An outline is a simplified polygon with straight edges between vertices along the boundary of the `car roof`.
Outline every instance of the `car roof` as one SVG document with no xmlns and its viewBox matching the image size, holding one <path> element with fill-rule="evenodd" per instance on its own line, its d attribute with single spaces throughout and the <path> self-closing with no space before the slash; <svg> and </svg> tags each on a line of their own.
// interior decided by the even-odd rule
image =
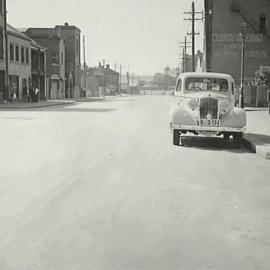
<svg viewBox="0 0 270 270">
<path fill-rule="evenodd" d="M 233 79 L 231 75 L 223 73 L 206 72 L 187 72 L 180 74 L 180 76 L 178 78 L 184 79 L 188 77 L 195 77 L 212 78 L 220 78 Z"/>
</svg>

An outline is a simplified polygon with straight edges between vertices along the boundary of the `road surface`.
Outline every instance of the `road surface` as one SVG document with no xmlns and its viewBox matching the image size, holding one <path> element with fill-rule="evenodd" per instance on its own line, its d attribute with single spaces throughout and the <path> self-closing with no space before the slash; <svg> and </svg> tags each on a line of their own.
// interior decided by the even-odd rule
<svg viewBox="0 0 270 270">
<path fill-rule="evenodd" d="M 169 109 L 172 96 L 136 96 L 112 98 L 105 101 L 79 103 L 75 105 L 20 111 L 0 111 L 1 132 L 0 137 L 0 270 L 195 270 L 239 270 L 270 269 L 270 162 L 260 158 L 243 147 L 237 150 L 233 148 L 232 142 L 223 142 L 222 139 L 185 137 L 186 147 L 173 146 L 169 125 Z"/>
</svg>

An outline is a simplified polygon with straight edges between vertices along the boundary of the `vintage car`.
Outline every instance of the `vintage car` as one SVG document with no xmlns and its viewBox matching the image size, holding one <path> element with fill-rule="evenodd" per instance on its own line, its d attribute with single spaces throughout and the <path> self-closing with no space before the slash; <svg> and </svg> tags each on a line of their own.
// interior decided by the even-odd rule
<svg viewBox="0 0 270 270">
<path fill-rule="evenodd" d="M 235 147 L 240 147 L 242 143 L 243 134 L 245 130 L 246 122 L 246 113 L 244 109 L 235 106 L 234 90 L 235 88 L 233 79 L 229 74 L 199 72 L 201 73 L 182 73 L 177 80 L 171 110 L 171 125 L 173 136 L 173 144 L 176 145 L 182 144 L 181 139 L 181 135 L 189 132 L 197 135 L 201 134 L 223 136 L 224 140 L 228 140 L 232 135 Z"/>
</svg>

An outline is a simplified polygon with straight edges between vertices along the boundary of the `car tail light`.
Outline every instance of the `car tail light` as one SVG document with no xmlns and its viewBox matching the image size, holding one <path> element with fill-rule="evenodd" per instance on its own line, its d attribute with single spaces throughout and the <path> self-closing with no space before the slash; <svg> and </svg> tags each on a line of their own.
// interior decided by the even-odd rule
<svg viewBox="0 0 270 270">
<path fill-rule="evenodd" d="M 191 110 L 195 110 L 199 108 L 199 99 L 191 99 L 188 103 L 188 104 L 191 109 Z"/>
</svg>

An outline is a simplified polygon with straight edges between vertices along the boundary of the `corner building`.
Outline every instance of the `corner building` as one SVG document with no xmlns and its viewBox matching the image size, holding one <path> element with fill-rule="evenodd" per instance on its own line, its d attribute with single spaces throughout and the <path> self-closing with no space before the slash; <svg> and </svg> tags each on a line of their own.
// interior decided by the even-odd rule
<svg viewBox="0 0 270 270">
<path fill-rule="evenodd" d="M 255 72 L 262 66 L 270 66 L 270 0 L 205 0 L 205 25 L 204 50 L 206 53 L 204 61 L 204 70 L 216 72 L 224 72 L 232 75 L 238 85 L 240 84 L 241 62 L 241 27 L 242 23 L 246 23 L 247 27 L 245 63 L 245 82 L 250 83 L 254 82 Z"/>
<path fill-rule="evenodd" d="M 65 62 L 66 92 L 68 98 L 75 98 L 82 97 L 83 95 L 81 87 L 81 71 L 80 48 L 80 35 L 81 31 L 78 27 L 69 25 L 67 22 L 65 25 L 57 25 L 55 28 L 57 32 L 62 38 L 65 44 Z"/>
</svg>

